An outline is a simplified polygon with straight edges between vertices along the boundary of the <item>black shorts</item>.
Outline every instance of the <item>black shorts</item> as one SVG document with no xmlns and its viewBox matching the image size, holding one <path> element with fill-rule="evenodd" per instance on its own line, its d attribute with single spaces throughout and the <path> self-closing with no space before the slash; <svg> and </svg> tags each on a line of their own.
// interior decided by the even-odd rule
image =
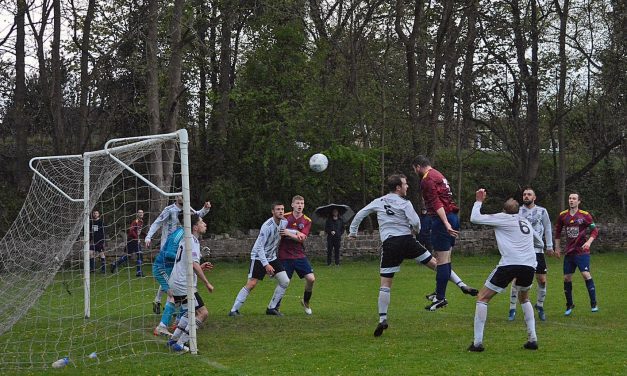
<svg viewBox="0 0 627 376">
<path fill-rule="evenodd" d="M 94 251 L 96 253 L 100 253 L 104 251 L 104 241 L 100 241 L 90 246 L 90 250 Z"/>
<path fill-rule="evenodd" d="M 182 295 L 184 296 L 173 296 L 175 304 L 180 305 L 184 305 L 188 304 L 187 295 Z M 205 305 L 201 297 L 197 292 L 194 293 L 195 301 L 195 310 L 197 310 Z"/>
<path fill-rule="evenodd" d="M 498 293 L 503 291 L 513 279 L 516 279 L 515 285 L 519 288 L 520 291 L 528 291 L 531 287 L 534 278 L 535 268 L 523 265 L 509 265 L 505 266 L 500 266 L 493 270 L 486 280 L 485 285 L 488 288 Z"/>
<path fill-rule="evenodd" d="M 535 274 L 547 274 L 547 267 L 544 253 L 536 253 L 536 254 L 537 265 Z"/>
<path fill-rule="evenodd" d="M 406 235 L 402 236 L 390 237 L 383 242 L 380 266 L 380 276 L 392 278 L 396 272 L 400 271 L 400 266 L 404 259 L 416 259 L 423 264 L 427 264 L 432 258 L 430 252 L 411 235 Z"/>
<path fill-rule="evenodd" d="M 254 278 L 262 281 L 267 274 L 265 268 L 259 260 L 251 260 L 251 265 L 249 270 L 248 279 Z M 276 259 L 268 263 L 274 268 L 276 274 L 285 270 L 281 262 L 277 259 Z"/>
</svg>

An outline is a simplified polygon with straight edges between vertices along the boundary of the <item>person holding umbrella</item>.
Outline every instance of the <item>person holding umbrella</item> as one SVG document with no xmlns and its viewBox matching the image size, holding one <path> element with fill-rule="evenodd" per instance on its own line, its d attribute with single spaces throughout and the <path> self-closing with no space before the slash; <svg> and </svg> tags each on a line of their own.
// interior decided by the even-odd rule
<svg viewBox="0 0 627 376">
<path fill-rule="evenodd" d="M 339 266 L 340 262 L 340 256 L 341 240 L 344 229 L 344 222 L 342 218 L 339 214 L 338 208 L 333 208 L 331 214 L 327 219 L 325 225 L 325 232 L 327 236 L 327 266 L 331 265 L 332 254 L 334 253 L 335 266 Z"/>
</svg>

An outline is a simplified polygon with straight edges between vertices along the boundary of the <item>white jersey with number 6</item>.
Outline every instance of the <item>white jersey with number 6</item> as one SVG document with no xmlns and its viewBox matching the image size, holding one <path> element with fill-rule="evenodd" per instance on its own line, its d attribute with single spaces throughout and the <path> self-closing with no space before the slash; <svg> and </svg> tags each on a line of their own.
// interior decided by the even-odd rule
<svg viewBox="0 0 627 376">
<path fill-rule="evenodd" d="M 499 213 L 488 215 L 480 214 L 482 202 L 475 202 L 472 211 L 470 219 L 472 223 L 483 225 L 487 225 L 495 227 L 495 235 L 499 251 L 502 256 L 497 266 L 518 265 L 524 265 L 533 267 L 537 266 L 536 256 L 534 248 L 534 237 L 538 237 L 534 231 L 529 221 L 518 214 Z"/>
<path fill-rule="evenodd" d="M 168 283 L 174 296 L 182 296 L 187 294 L 187 279 L 186 275 L 187 265 L 187 261 L 185 249 L 185 237 L 179 243 L 175 263 L 169 278 Z M 198 239 L 194 236 L 192 236 L 192 258 L 193 262 L 198 263 L 200 262 L 200 244 Z M 194 292 L 196 292 L 197 277 L 195 273 L 193 273 L 193 280 Z"/>
<path fill-rule="evenodd" d="M 412 226 L 416 232 L 420 232 L 420 220 L 411 202 L 395 193 L 390 193 L 386 195 L 376 199 L 358 212 L 352 222 L 350 228 L 350 234 L 356 235 L 360 224 L 370 213 L 376 213 L 379 226 L 380 238 L 383 243 L 388 237 L 411 235 Z"/>
</svg>

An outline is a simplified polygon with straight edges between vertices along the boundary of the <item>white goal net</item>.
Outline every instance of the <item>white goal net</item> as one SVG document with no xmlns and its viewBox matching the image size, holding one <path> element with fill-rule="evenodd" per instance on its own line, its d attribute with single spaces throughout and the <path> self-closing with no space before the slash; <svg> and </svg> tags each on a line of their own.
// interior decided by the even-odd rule
<svg viewBox="0 0 627 376">
<path fill-rule="evenodd" d="M 158 285 L 152 277 L 151 264 L 159 249 L 159 231 L 153 240 L 151 249 L 145 249 L 143 238 L 150 225 L 164 207 L 171 203 L 176 193 L 185 197 L 185 209 L 189 211 L 189 187 L 187 159 L 187 132 L 180 131 L 173 134 L 126 139 L 108 143 L 106 150 L 74 156 L 36 158 L 31 161 L 31 168 L 35 171 L 29 192 L 22 208 L 7 234 L 0 241 L 0 345 L 1 369 L 47 368 L 58 359 L 68 357 L 70 366 L 91 365 L 123 356 L 167 351 L 164 337 L 155 337 L 152 332 L 162 316 L 154 314 L 152 305 Z M 141 240 L 142 252 L 137 254 L 134 247 L 127 247 L 129 227 L 139 211 L 144 211 Z M 94 209 L 100 213 L 100 221 L 93 216 Z M 87 238 L 84 229 L 90 229 Z"/>
</svg>

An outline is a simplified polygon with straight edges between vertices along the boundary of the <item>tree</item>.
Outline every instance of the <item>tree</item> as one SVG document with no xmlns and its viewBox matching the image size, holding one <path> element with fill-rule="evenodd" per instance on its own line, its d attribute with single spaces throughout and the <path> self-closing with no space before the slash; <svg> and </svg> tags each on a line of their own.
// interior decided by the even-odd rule
<svg viewBox="0 0 627 376">
<path fill-rule="evenodd" d="M 53 14 L 53 38 L 51 46 L 51 64 L 52 76 L 51 109 L 54 132 L 54 142 L 56 154 L 65 154 L 67 150 L 66 147 L 66 134 L 63 113 L 63 100 L 61 50 L 61 7 L 60 0 L 52 0 Z"/>
<path fill-rule="evenodd" d="M 566 53 L 566 37 L 570 4 L 570 0 L 564 0 L 561 6 L 558 0 L 554 0 L 554 5 L 559 17 L 560 22 L 559 31 L 559 83 L 557 99 L 557 104 L 555 116 L 555 122 L 558 132 L 558 144 L 561 148 L 566 145 L 564 125 L 563 119 L 566 111 L 565 108 L 566 79 L 568 68 Z M 560 150 L 559 154 L 558 173 L 558 184 L 557 201 L 560 212 L 565 209 L 564 203 L 566 180 L 566 153 Z"/>
<path fill-rule="evenodd" d="M 16 179 L 19 189 L 25 191 L 28 186 L 28 174 L 24 173 L 27 165 L 27 151 L 28 121 L 25 108 L 26 92 L 25 61 L 25 17 L 27 5 L 25 0 L 17 0 L 17 10 L 15 18 L 16 34 L 15 53 L 16 51 L 15 68 L 16 75 L 15 82 L 13 122 L 15 128 L 16 164 L 14 168 Z"/>
</svg>

